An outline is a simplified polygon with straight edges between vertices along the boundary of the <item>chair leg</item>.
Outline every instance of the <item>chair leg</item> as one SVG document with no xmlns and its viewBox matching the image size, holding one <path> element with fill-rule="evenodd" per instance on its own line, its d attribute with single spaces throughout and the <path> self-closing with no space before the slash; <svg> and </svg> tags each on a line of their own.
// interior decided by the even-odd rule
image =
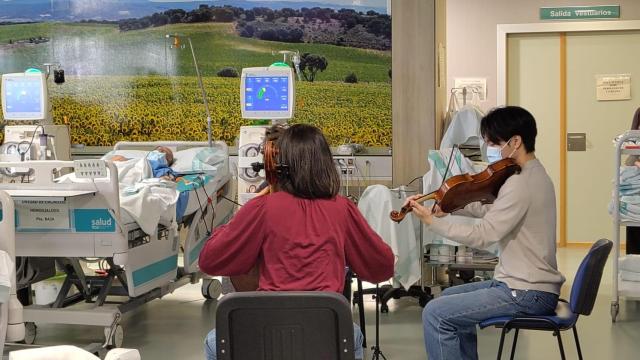
<svg viewBox="0 0 640 360">
<path fill-rule="evenodd" d="M 518 338 L 519 332 L 519 328 L 516 328 L 515 331 L 513 342 L 512 346 L 510 359 L 513 360 L 515 355 L 515 351 Z"/>
<path fill-rule="evenodd" d="M 556 330 L 556 334 L 558 342 L 560 352 L 562 360 L 566 360 L 565 354 L 561 338 L 561 334 L 560 330 Z"/>
<path fill-rule="evenodd" d="M 506 331 L 507 331 L 505 327 L 503 327 L 502 330 L 501 335 L 498 352 L 497 359 L 497 360 L 501 360 L 501 358 L 504 342 Z"/>
<path fill-rule="evenodd" d="M 573 332 L 576 344 L 577 351 L 579 360 L 581 360 L 583 359 L 580 346 L 579 339 L 576 326 L 575 324 L 573 327 Z"/>
</svg>

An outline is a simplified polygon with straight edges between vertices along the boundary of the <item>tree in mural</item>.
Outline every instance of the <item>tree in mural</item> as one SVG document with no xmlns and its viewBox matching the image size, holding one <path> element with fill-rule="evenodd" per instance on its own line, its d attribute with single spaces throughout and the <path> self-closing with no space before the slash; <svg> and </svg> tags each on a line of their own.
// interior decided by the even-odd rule
<svg viewBox="0 0 640 360">
<path fill-rule="evenodd" d="M 304 53 L 301 57 L 300 66 L 299 64 L 300 69 L 306 81 L 313 82 L 315 78 L 318 71 L 323 72 L 328 67 L 328 62 L 324 56 L 316 54 Z"/>
<path fill-rule="evenodd" d="M 215 22 L 233 22 L 235 19 L 235 15 L 232 9 L 228 8 L 215 7 L 217 8 L 213 8 L 212 12 L 213 18 Z"/>
</svg>

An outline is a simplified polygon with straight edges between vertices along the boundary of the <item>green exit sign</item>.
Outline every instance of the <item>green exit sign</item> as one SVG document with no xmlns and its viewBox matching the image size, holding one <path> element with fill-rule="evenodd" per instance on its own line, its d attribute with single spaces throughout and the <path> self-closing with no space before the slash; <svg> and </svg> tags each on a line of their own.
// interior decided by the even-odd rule
<svg viewBox="0 0 640 360">
<path fill-rule="evenodd" d="M 620 18 L 620 5 L 610 6 L 582 6 L 560 7 L 550 7 L 540 8 L 540 20 L 569 20 L 592 19 L 616 19 Z"/>
</svg>

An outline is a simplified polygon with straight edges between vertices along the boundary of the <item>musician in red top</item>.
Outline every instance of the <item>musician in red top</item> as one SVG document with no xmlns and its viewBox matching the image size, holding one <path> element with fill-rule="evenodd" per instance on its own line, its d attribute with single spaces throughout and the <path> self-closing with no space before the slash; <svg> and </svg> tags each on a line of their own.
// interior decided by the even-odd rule
<svg viewBox="0 0 640 360">
<path fill-rule="evenodd" d="M 246 274 L 257 264 L 259 271 L 258 291 L 331 291 L 341 293 L 345 279 L 345 267 L 349 266 L 363 280 L 375 283 L 386 280 L 394 275 L 394 256 L 391 250 L 371 228 L 353 203 L 339 195 L 340 178 L 334 165 L 330 149 L 320 130 L 310 125 L 297 124 L 281 131 L 275 143 L 278 153 L 275 160 L 281 170 L 276 180 L 266 191 L 243 206 L 229 223 L 217 228 L 202 250 L 199 260 L 200 270 L 211 275 L 236 276 Z M 206 360 L 216 359 L 215 328 L 208 336 L 205 342 Z M 359 328 L 354 325 L 356 354 L 357 359 L 363 359 L 362 338 Z"/>
</svg>

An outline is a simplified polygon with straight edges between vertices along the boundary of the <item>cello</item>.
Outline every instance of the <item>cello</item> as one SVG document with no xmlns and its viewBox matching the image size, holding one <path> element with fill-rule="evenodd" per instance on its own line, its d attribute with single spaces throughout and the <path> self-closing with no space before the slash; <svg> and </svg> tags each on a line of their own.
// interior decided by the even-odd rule
<svg viewBox="0 0 640 360">
<path fill-rule="evenodd" d="M 490 204 L 495 200 L 501 187 L 509 177 L 521 171 L 520 166 L 511 158 L 505 158 L 488 165 L 486 169 L 479 173 L 474 175 L 466 174 L 457 175 L 443 181 L 439 189 L 414 200 L 417 202 L 423 202 L 429 200 L 435 200 L 434 209 L 437 204 L 443 212 L 448 213 L 461 209 L 468 204 L 474 202 L 481 202 L 484 204 Z M 391 219 L 399 224 L 412 209 L 408 204 L 398 211 L 394 210 L 390 214 Z"/>
<path fill-rule="evenodd" d="M 284 176 L 288 173 L 288 166 L 279 164 L 277 160 L 279 151 L 276 145 L 276 134 L 266 134 L 269 138 L 265 140 L 261 150 L 263 154 L 263 163 L 251 163 L 252 167 L 255 172 L 259 171 L 265 169 L 265 178 L 268 186 L 275 186 L 279 177 Z M 259 286 L 259 277 L 260 275 L 257 263 L 247 274 L 234 276 L 230 276 L 230 280 L 236 292 L 256 291 Z M 262 186 L 255 191 L 260 193 Z"/>
</svg>

